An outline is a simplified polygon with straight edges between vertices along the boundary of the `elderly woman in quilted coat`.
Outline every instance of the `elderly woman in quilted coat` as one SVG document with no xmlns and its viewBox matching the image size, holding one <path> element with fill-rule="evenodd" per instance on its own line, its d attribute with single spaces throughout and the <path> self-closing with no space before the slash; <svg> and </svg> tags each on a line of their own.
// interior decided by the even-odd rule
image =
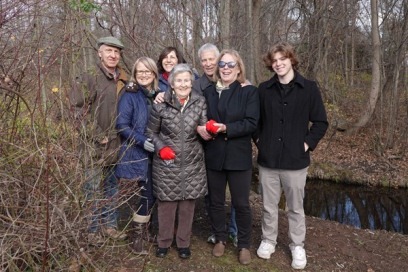
<svg viewBox="0 0 408 272">
<path fill-rule="evenodd" d="M 205 126 L 207 119 L 205 98 L 191 89 L 194 75 L 190 68 L 187 64 L 178 64 L 173 69 L 169 77 L 171 90 L 165 94 L 163 103 L 154 104 L 148 126 L 148 134 L 155 146 L 156 153 L 153 158 L 153 190 L 157 199 L 159 228 L 158 239 L 157 257 L 165 257 L 172 243 L 173 239 L 176 216 L 176 211 L 178 216 L 176 239 L 179 257 L 185 259 L 191 257 L 190 246 L 190 239 L 196 199 L 203 196 L 207 193 L 206 174 L 204 159 L 204 152 L 197 131 L 197 126 Z"/>
</svg>

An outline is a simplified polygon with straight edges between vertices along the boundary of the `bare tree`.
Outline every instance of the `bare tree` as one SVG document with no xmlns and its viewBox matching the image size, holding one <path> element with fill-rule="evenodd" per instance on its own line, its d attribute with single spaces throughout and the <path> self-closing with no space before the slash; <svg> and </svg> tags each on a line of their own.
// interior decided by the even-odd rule
<svg viewBox="0 0 408 272">
<path fill-rule="evenodd" d="M 368 123 L 375 109 L 376 104 L 379 96 L 381 85 L 381 43 L 379 31 L 378 14 L 378 0 L 371 0 L 371 18 L 372 32 L 371 36 L 372 40 L 372 48 L 373 54 L 372 67 L 372 71 L 371 88 L 365 111 L 362 114 L 360 118 L 356 124 L 348 131 L 353 134 Z"/>
</svg>

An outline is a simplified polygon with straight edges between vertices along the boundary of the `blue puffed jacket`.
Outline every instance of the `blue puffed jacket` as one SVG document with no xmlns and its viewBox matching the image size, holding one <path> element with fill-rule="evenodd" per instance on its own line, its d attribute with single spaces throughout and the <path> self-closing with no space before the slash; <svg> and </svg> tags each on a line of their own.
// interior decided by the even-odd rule
<svg viewBox="0 0 408 272">
<path fill-rule="evenodd" d="M 171 87 L 170 88 L 170 83 L 165 79 L 161 73 L 159 74 L 158 83 L 159 89 L 164 92 L 167 92 Z"/>
<path fill-rule="evenodd" d="M 123 89 L 118 104 L 118 115 L 116 123 L 116 127 L 120 136 L 121 142 L 121 146 L 119 152 L 119 160 L 116 167 L 115 173 L 117 178 L 121 178 L 137 180 L 145 180 L 146 178 L 148 166 L 149 154 L 143 147 L 147 137 L 145 133 L 150 113 L 149 112 L 149 104 L 148 99 L 144 93 L 142 88 L 138 87 L 136 90 L 132 89 Z"/>
</svg>

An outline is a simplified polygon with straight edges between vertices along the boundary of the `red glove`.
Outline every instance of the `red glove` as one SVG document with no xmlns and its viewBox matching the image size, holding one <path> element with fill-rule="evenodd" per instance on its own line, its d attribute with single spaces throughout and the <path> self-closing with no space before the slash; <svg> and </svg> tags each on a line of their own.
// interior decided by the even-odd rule
<svg viewBox="0 0 408 272">
<path fill-rule="evenodd" d="M 173 150 L 169 147 L 167 146 L 163 148 L 159 151 L 160 158 L 163 160 L 171 160 L 175 158 L 175 154 Z"/>
<path fill-rule="evenodd" d="M 206 130 L 213 134 L 216 134 L 219 128 L 220 127 L 218 127 L 213 124 L 217 122 L 214 120 L 209 120 L 206 124 Z"/>
</svg>

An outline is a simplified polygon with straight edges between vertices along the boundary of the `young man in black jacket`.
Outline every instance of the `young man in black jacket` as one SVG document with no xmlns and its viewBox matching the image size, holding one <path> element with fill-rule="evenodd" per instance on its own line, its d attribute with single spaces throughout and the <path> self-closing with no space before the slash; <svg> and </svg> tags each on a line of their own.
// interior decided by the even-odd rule
<svg viewBox="0 0 408 272">
<path fill-rule="evenodd" d="M 307 172 L 310 161 L 310 152 L 314 150 L 328 128 L 328 123 L 325 108 L 316 82 L 308 80 L 298 73 L 296 69 L 298 61 L 291 45 L 282 42 L 271 47 L 264 58 L 267 68 L 276 73 L 273 77 L 259 86 L 260 104 L 260 117 L 257 135 L 259 177 L 262 188 L 263 205 L 264 209 L 262 224 L 262 240 L 256 254 L 261 258 L 268 259 L 275 250 L 278 227 L 278 206 L 282 189 L 285 194 L 289 227 L 290 248 L 292 255 L 292 268 L 297 269 L 303 269 L 307 262 L 304 245 L 306 230 L 303 203 Z"/>
</svg>

